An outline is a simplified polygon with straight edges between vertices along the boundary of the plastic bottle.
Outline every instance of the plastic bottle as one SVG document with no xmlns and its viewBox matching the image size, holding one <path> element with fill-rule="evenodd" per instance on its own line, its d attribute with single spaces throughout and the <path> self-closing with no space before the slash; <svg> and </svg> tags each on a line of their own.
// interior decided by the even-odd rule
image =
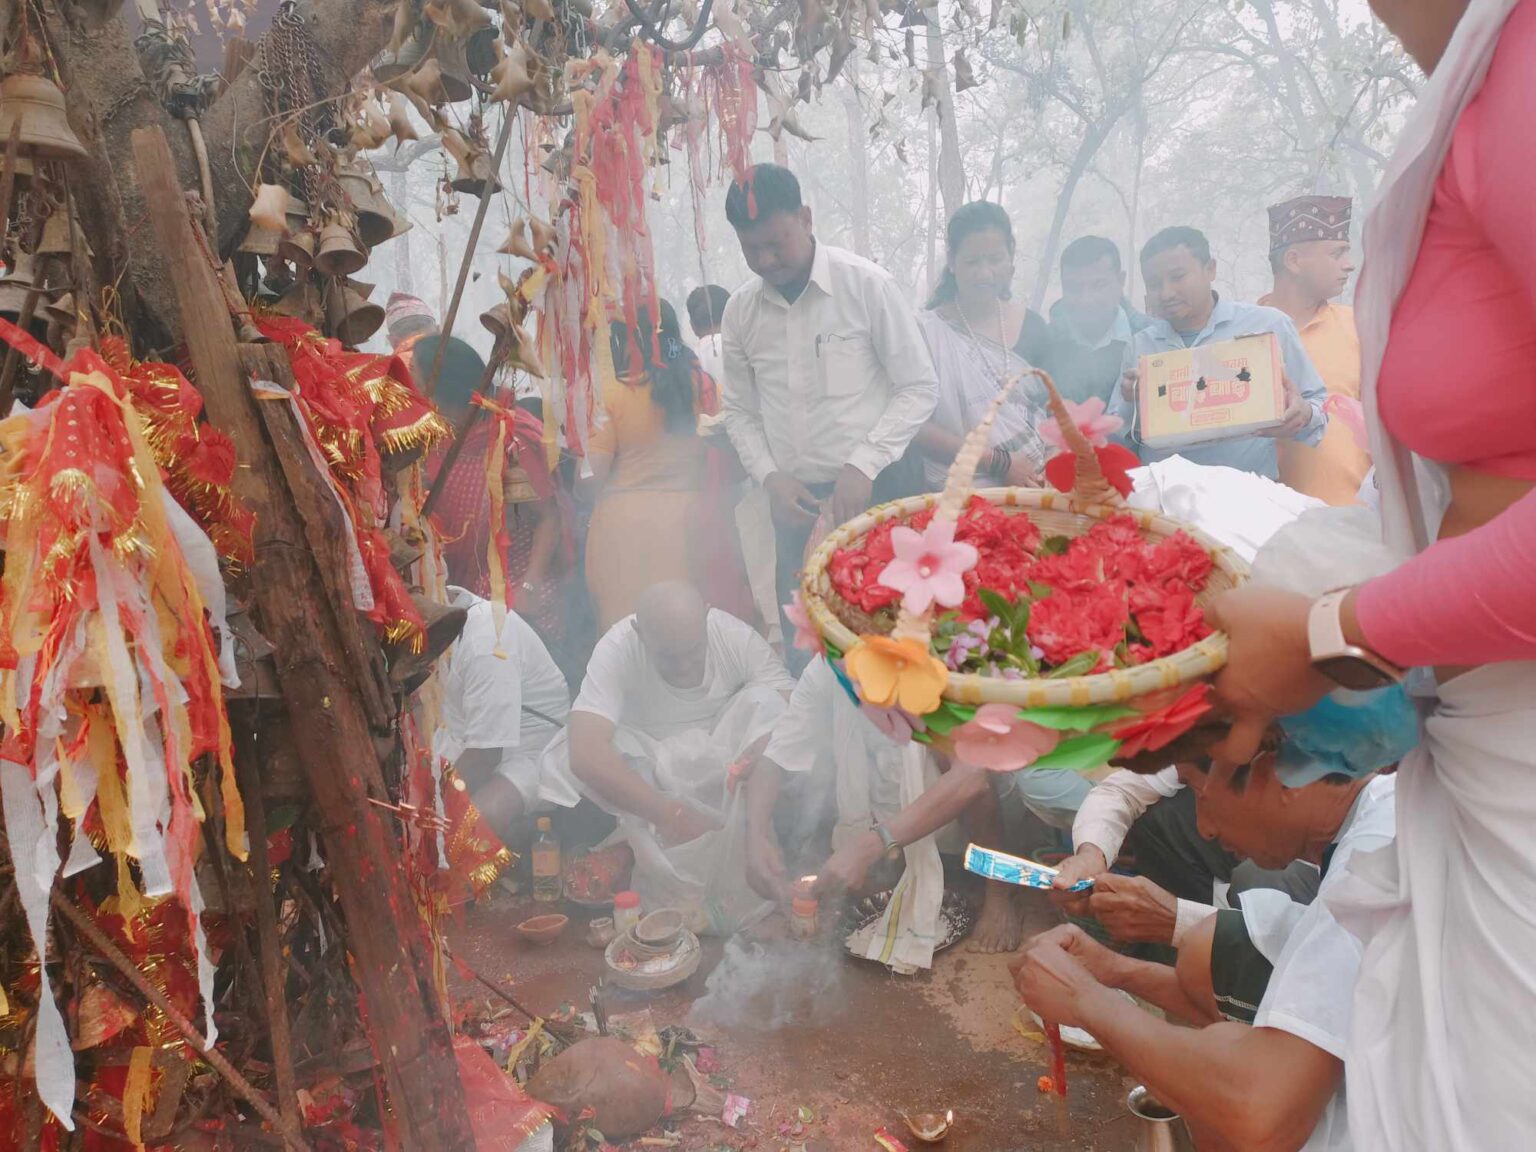
<svg viewBox="0 0 1536 1152">
<path fill-rule="evenodd" d="M 795 895 L 792 899 L 789 926 L 792 937 L 799 939 L 811 939 L 817 935 L 819 926 L 818 918 L 819 910 L 819 901 L 808 895 Z"/>
<path fill-rule="evenodd" d="M 616 934 L 622 936 L 632 931 L 641 919 L 641 905 L 638 893 L 631 891 L 623 891 L 615 894 L 613 921 Z"/>
<path fill-rule="evenodd" d="M 540 817 L 537 822 L 537 834 L 532 847 L 533 895 L 537 902 L 553 903 L 560 901 L 563 895 L 563 873 L 559 840 L 552 831 L 550 817 Z"/>
</svg>

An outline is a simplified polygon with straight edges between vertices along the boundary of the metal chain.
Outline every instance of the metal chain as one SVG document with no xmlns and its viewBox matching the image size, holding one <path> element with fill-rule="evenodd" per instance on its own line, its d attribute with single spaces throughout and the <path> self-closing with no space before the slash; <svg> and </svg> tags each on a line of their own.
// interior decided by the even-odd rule
<svg viewBox="0 0 1536 1152">
<path fill-rule="evenodd" d="M 261 43 L 257 78 L 266 95 L 267 111 L 279 131 L 290 121 L 294 123 L 303 142 L 312 149 L 331 125 L 333 118 L 329 104 L 320 101 L 325 88 L 318 55 L 304 20 L 291 0 L 285 0 Z M 313 168 L 307 167 L 300 172 L 305 198 L 313 211 L 319 211 L 322 179 Z"/>
</svg>

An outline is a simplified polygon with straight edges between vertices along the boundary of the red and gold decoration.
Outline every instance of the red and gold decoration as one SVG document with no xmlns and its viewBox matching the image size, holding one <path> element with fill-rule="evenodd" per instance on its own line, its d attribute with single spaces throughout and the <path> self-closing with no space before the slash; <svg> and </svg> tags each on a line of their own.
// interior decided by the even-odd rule
<svg viewBox="0 0 1536 1152">
<path fill-rule="evenodd" d="M 227 851 L 238 860 L 246 855 L 244 810 L 235 780 L 216 641 L 204 610 L 206 601 L 169 513 L 172 502 L 129 382 L 107 361 L 87 348 L 64 365 L 48 354 L 46 364 L 65 383 L 37 408 L 0 421 L 0 506 L 7 562 L 0 590 L 0 715 L 7 733 L 0 749 L 0 786 L 17 885 L 35 949 L 42 954 L 48 934 L 49 896 L 60 861 L 56 847 L 60 813 L 74 825 L 66 877 L 100 859 L 86 829 L 96 827 L 118 866 L 118 911 L 132 919 L 148 898 L 172 897 L 187 921 L 210 1044 L 212 975 L 201 925 L 202 900 L 193 869 L 203 812 L 194 781 L 194 764 L 207 756 L 217 775 Z M 61 1124 L 70 1129 L 75 1080 L 70 1045 L 50 988 L 39 989 L 34 1063 L 39 1097 Z M 7 325 L 0 334 L 11 340 L 18 334 Z"/>
</svg>

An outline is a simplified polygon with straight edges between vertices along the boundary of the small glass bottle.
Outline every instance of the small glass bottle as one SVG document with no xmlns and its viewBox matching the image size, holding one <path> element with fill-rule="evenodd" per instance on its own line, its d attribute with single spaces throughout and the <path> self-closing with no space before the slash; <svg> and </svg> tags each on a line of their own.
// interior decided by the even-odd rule
<svg viewBox="0 0 1536 1152">
<path fill-rule="evenodd" d="M 799 940 L 808 940 L 816 934 L 820 905 L 811 893 L 811 885 L 803 879 L 794 888 L 793 899 L 790 900 L 790 935 Z"/>
<path fill-rule="evenodd" d="M 616 934 L 621 937 L 631 932 L 641 920 L 641 904 L 639 894 L 633 891 L 622 891 L 615 894 L 614 901 L 613 926 Z"/>
<path fill-rule="evenodd" d="M 533 896 L 537 902 L 552 903 L 560 901 L 563 895 L 563 877 L 560 842 L 552 831 L 550 817 L 539 817 L 537 823 L 537 834 L 532 846 Z"/>
</svg>

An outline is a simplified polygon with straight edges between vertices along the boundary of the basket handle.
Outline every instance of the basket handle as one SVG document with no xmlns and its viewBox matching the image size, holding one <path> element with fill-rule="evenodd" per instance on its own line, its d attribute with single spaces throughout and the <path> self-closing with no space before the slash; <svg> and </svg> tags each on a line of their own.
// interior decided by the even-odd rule
<svg viewBox="0 0 1536 1152">
<path fill-rule="evenodd" d="M 1094 448 L 1072 418 L 1049 373 L 1040 368 L 1028 367 L 1008 377 L 990 402 L 983 418 L 966 436 L 948 472 L 945 485 L 935 510 L 935 516 L 957 524 L 973 492 L 976 473 L 987 450 L 991 430 L 1002 407 L 1015 386 L 1024 378 L 1034 376 L 1041 380 L 1048 394 L 1050 410 L 1061 431 L 1063 439 L 1076 458 L 1072 499 L 1081 504 L 1119 505 L 1124 501 L 1105 478 Z M 931 639 L 933 608 L 916 615 L 900 607 L 892 638 L 918 640 L 926 647 Z"/>
</svg>

